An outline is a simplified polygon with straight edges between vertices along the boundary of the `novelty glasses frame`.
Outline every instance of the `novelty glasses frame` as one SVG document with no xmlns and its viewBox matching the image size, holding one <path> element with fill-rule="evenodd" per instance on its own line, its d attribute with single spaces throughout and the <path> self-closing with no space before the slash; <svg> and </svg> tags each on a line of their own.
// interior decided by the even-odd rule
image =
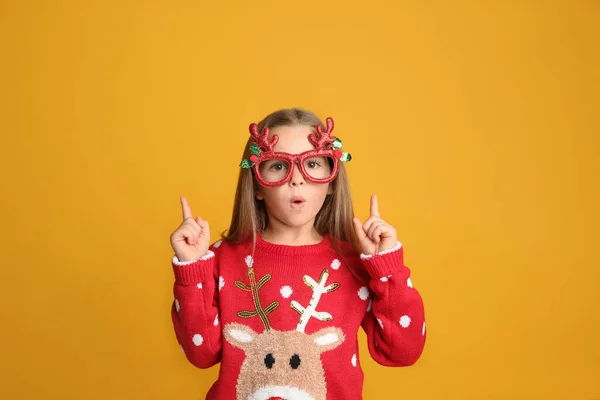
<svg viewBox="0 0 600 400">
<path fill-rule="evenodd" d="M 332 149 L 316 149 L 297 154 L 293 154 L 281 152 L 264 153 L 256 159 L 255 163 L 252 167 L 258 182 L 263 186 L 271 187 L 283 185 L 289 181 L 297 165 L 304 179 L 310 182 L 319 184 L 328 183 L 334 180 L 337 176 L 339 165 L 339 159 L 335 157 Z M 331 174 L 325 178 L 313 178 L 307 171 L 304 163 L 308 158 L 323 157 L 333 159 L 333 164 Z M 280 160 L 288 163 L 288 170 L 285 175 L 281 180 L 273 182 L 265 180 L 260 172 L 260 164 L 270 160 Z M 328 169 L 331 166 L 327 165 Z"/>
<path fill-rule="evenodd" d="M 270 131 L 268 127 L 264 127 L 261 134 L 258 131 L 258 127 L 256 123 L 251 123 L 249 127 L 250 133 L 254 140 L 249 147 L 250 157 L 244 160 L 239 164 L 243 168 L 252 168 L 257 181 L 263 186 L 271 187 L 283 185 L 290 180 L 292 174 L 296 163 L 305 180 L 314 183 L 327 183 L 332 181 L 337 177 L 340 161 L 347 162 L 353 159 L 349 153 L 341 151 L 342 143 L 340 139 L 330 134 L 335 126 L 332 117 L 326 118 L 326 131 L 319 125 L 315 126 L 316 133 L 312 133 L 308 135 L 308 141 L 315 146 L 315 149 L 297 154 L 293 154 L 273 151 L 273 149 L 279 139 L 279 135 L 275 135 L 269 140 Z M 287 173 L 283 179 L 275 182 L 269 182 L 263 179 L 260 173 L 259 167 L 261 162 L 269 160 L 282 160 L 288 162 L 290 166 Z M 313 178 L 308 174 L 304 165 L 304 161 L 312 157 L 330 157 L 333 161 L 331 175 L 325 178 Z"/>
</svg>

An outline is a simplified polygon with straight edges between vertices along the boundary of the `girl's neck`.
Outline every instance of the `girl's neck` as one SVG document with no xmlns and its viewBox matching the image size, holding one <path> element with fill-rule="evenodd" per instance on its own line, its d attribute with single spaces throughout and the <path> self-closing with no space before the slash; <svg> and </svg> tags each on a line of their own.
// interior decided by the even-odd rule
<svg viewBox="0 0 600 400">
<path fill-rule="evenodd" d="M 314 226 L 310 225 L 296 228 L 292 228 L 285 226 L 275 226 L 271 224 L 261 233 L 261 237 L 266 241 L 275 244 L 300 246 L 303 245 L 311 245 L 320 243 L 323 239 L 323 236 L 318 233 Z"/>
</svg>

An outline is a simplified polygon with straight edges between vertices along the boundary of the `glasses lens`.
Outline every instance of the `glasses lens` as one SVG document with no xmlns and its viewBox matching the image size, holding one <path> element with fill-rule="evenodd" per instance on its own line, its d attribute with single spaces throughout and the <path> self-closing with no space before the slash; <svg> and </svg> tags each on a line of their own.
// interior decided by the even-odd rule
<svg viewBox="0 0 600 400">
<path fill-rule="evenodd" d="M 290 166 L 288 161 L 275 159 L 271 159 L 260 162 L 258 169 L 260 174 L 261 178 L 267 182 L 278 182 L 284 179 L 288 172 Z"/>
<path fill-rule="evenodd" d="M 329 178 L 332 174 L 334 162 L 333 158 L 328 156 L 318 156 L 309 158 L 304 161 L 304 168 L 307 174 L 311 177 L 315 179 L 324 179 Z"/>
</svg>

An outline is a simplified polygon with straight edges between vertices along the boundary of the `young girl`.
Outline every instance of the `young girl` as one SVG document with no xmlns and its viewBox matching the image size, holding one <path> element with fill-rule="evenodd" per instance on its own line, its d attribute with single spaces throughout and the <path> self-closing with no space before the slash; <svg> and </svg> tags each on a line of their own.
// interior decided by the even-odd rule
<svg viewBox="0 0 600 400">
<path fill-rule="evenodd" d="M 386 366 L 408 366 L 414 364 L 422 353 L 426 338 L 423 301 L 411 282 L 410 271 L 403 263 L 403 249 L 392 226 L 380 218 L 376 195 L 371 198 L 370 217 L 363 223 L 354 216 L 344 164 L 352 158 L 341 150 L 342 142 L 332 134 L 333 120 L 328 117 L 326 126 L 312 113 L 298 108 L 273 112 L 257 125 L 250 124 L 251 135 L 243 156 L 230 228 L 221 239 L 210 246 L 209 223 L 193 214 L 186 199 L 182 196 L 183 223 L 171 234 L 170 241 L 175 253 L 172 263 L 175 276 L 172 318 L 177 339 L 189 361 L 201 369 L 221 363 L 218 379 L 207 394 L 207 399 L 277 400 L 336 399 L 362 399 L 363 375 L 360 365 L 357 334 L 361 325 L 367 334 L 369 352 L 375 361 Z"/>
</svg>

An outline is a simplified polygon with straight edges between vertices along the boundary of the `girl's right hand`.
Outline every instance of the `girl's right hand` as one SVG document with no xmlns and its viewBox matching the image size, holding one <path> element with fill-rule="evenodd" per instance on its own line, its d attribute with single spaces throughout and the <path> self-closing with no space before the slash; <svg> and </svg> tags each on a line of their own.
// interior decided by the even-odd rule
<svg viewBox="0 0 600 400">
<path fill-rule="evenodd" d="M 170 239 L 171 245 L 179 261 L 191 261 L 204 256 L 208 253 L 210 242 L 209 223 L 199 217 L 194 218 L 190 207 L 186 198 L 181 196 L 181 201 L 183 220 L 182 224 L 171 234 Z"/>
</svg>

